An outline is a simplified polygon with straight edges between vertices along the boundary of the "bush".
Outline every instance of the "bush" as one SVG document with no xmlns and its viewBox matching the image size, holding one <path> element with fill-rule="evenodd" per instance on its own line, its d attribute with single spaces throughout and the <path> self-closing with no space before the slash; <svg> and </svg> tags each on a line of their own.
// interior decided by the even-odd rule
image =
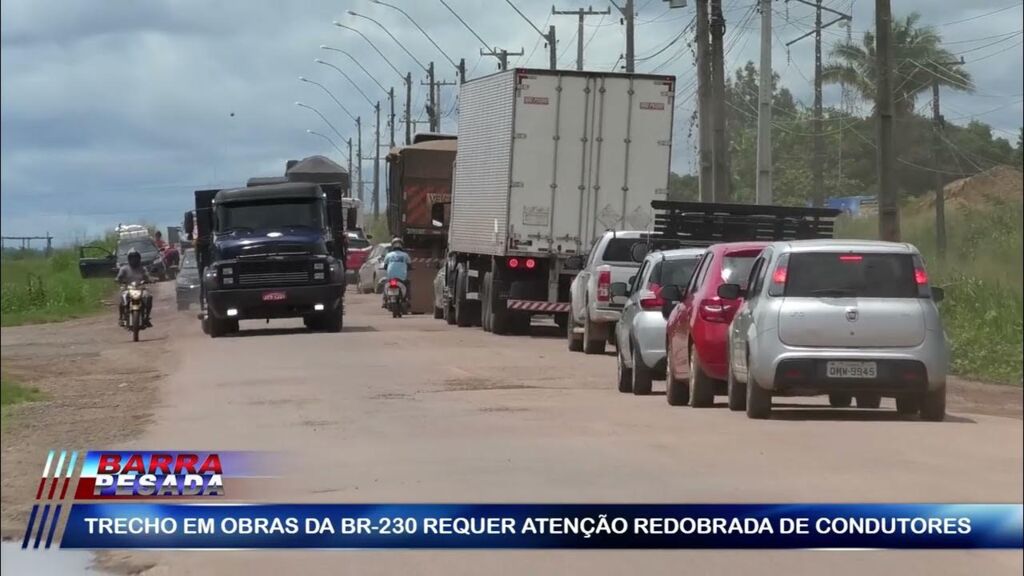
<svg viewBox="0 0 1024 576">
<path fill-rule="evenodd" d="M 56 321 L 84 315 L 102 309 L 102 300 L 110 295 L 116 287 L 110 279 L 81 279 L 77 265 L 77 253 L 70 250 L 59 250 L 47 259 L 40 254 L 10 258 L 5 256 L 0 264 L 2 280 L 0 292 L 0 324 L 5 326 L 45 321 Z"/>
</svg>

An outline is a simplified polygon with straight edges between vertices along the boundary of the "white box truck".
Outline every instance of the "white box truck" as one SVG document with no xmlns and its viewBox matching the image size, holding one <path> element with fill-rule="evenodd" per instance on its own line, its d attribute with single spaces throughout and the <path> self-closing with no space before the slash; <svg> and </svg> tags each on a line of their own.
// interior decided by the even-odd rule
<svg viewBox="0 0 1024 576">
<path fill-rule="evenodd" d="M 675 82 L 674 76 L 526 69 L 514 69 L 465 82 L 460 89 L 459 147 L 456 160 L 449 228 L 449 253 L 437 284 L 443 292 L 444 315 L 460 326 L 480 325 L 496 334 L 527 331 L 533 314 L 552 315 L 563 331 L 568 323 L 569 287 L 592 243 L 608 230 L 649 230 L 654 225 L 651 201 L 666 198 L 670 168 Z"/>
</svg>

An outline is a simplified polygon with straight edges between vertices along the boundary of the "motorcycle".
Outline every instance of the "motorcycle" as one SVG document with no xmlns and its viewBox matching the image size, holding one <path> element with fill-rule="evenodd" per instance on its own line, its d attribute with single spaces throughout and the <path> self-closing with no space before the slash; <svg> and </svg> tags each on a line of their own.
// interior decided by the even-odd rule
<svg viewBox="0 0 1024 576">
<path fill-rule="evenodd" d="M 145 293 L 144 288 L 144 282 L 132 282 L 126 286 L 122 286 L 122 290 L 127 294 L 127 306 L 125 310 L 124 327 L 132 333 L 133 342 L 139 341 L 139 332 L 145 328 L 144 317 L 144 309 L 143 298 Z"/>
<path fill-rule="evenodd" d="M 389 279 L 385 288 L 386 308 L 391 311 L 393 318 L 401 318 L 402 314 L 408 312 L 409 304 L 406 295 L 406 286 L 396 278 Z"/>
</svg>

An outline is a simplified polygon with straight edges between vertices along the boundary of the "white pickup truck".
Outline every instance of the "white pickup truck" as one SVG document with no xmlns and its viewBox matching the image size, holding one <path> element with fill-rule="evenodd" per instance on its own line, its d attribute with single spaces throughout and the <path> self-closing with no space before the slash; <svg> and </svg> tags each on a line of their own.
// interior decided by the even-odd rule
<svg viewBox="0 0 1024 576">
<path fill-rule="evenodd" d="M 574 279 L 570 288 L 570 325 L 567 332 L 569 351 L 582 351 L 588 354 L 599 354 L 604 352 L 606 343 L 612 338 L 613 328 L 620 316 L 624 301 L 617 301 L 611 294 L 610 285 L 616 282 L 627 282 L 636 273 L 640 265 L 632 256 L 633 244 L 649 242 L 649 233 L 638 231 L 607 231 L 597 239 L 586 256 L 586 261 L 578 275 Z"/>
</svg>

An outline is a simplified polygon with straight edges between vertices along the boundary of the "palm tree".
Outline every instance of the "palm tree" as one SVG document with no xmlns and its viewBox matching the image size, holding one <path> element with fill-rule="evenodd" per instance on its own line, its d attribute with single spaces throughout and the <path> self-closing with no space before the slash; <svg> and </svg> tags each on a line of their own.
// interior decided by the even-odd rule
<svg viewBox="0 0 1024 576">
<path fill-rule="evenodd" d="M 914 113 L 916 96 L 922 92 L 930 89 L 934 80 L 943 86 L 962 91 L 973 91 L 974 87 L 972 79 L 959 63 L 950 64 L 956 60 L 953 54 L 941 47 L 942 38 L 932 27 L 919 25 L 920 14 L 913 12 L 903 19 L 894 22 L 891 35 L 893 46 L 893 94 L 894 112 L 897 117 L 904 117 Z M 877 74 L 876 65 L 875 34 L 869 31 L 864 33 L 861 44 L 846 42 L 834 46 L 830 55 L 833 61 L 822 67 L 822 78 L 824 82 L 834 84 L 845 84 L 855 90 L 863 100 L 874 101 Z"/>
</svg>

